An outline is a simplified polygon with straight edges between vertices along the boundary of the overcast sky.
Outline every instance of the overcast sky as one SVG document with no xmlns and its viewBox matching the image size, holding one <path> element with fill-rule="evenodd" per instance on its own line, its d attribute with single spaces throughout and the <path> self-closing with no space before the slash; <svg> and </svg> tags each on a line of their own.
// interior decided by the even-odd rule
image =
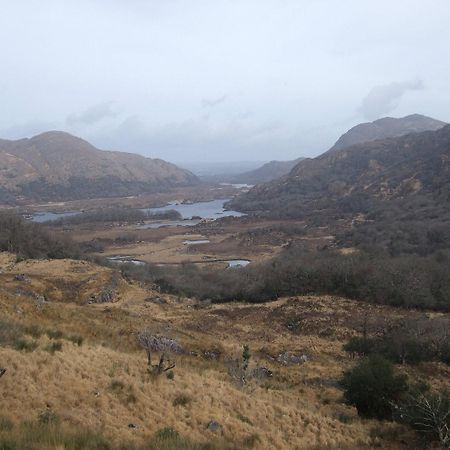
<svg viewBox="0 0 450 450">
<path fill-rule="evenodd" d="M 51 129 L 65 130 L 89 140 L 100 148 L 131 151 L 176 162 L 289 159 L 301 156 L 315 156 L 330 147 L 339 136 L 353 125 L 388 115 L 398 117 L 417 112 L 450 122 L 450 0 L 95 0 L 0 0 L 0 138 L 20 138 Z"/>
</svg>

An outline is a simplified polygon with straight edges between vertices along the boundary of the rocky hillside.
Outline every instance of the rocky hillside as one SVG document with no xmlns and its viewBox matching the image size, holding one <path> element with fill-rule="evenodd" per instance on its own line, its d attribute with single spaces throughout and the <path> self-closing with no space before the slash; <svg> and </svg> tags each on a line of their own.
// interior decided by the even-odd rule
<svg viewBox="0 0 450 450">
<path fill-rule="evenodd" d="M 341 136 L 329 151 L 333 152 L 353 145 L 391 137 L 396 137 L 412 133 L 427 131 L 435 131 L 446 125 L 446 123 L 429 117 L 418 114 L 414 114 L 401 118 L 397 118 L 385 117 L 369 123 L 362 123 L 357 125 Z"/>
<path fill-rule="evenodd" d="M 256 169 L 239 174 L 233 177 L 230 181 L 234 183 L 259 184 L 268 182 L 281 177 L 289 173 L 293 167 L 305 158 L 298 158 L 294 160 L 284 161 L 272 161 L 267 163 Z"/>
<path fill-rule="evenodd" d="M 197 182 L 197 178 L 189 172 L 162 160 L 147 158 L 135 154 L 100 150 L 83 140 L 64 132 L 50 131 L 31 138 L 14 141 L 0 140 L 0 203 L 14 203 L 21 199 L 48 201 L 134 195 L 144 192 L 164 191 L 171 187 L 189 185 Z"/>
<path fill-rule="evenodd" d="M 450 124 L 438 130 L 405 135 L 400 137 L 383 139 L 328 152 L 314 159 L 307 159 L 298 164 L 287 176 L 267 184 L 257 186 L 234 200 L 230 206 L 249 211 L 263 211 L 273 216 L 298 217 L 325 210 L 341 213 L 348 211 L 353 213 L 366 212 L 378 204 L 395 199 L 403 201 L 407 199 L 413 201 L 424 197 L 433 204 L 442 207 L 449 204 L 450 180 Z"/>
</svg>

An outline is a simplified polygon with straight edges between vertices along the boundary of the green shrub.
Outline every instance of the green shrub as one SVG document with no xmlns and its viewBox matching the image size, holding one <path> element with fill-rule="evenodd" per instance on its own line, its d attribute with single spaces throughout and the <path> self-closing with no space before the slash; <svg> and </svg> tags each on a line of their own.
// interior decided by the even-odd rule
<svg viewBox="0 0 450 450">
<path fill-rule="evenodd" d="M 9 345 L 14 346 L 17 341 L 22 338 L 23 334 L 22 328 L 17 324 L 13 322 L 4 320 L 0 320 L 0 345 Z"/>
<path fill-rule="evenodd" d="M 79 335 L 72 335 L 68 337 L 68 340 L 72 342 L 76 345 L 78 346 L 82 346 L 83 342 L 83 337 Z"/>
<path fill-rule="evenodd" d="M 406 376 L 397 374 L 394 369 L 393 365 L 386 359 L 378 355 L 372 355 L 363 360 L 351 370 L 345 372 L 341 384 L 344 389 L 344 397 L 347 402 L 357 408 L 358 414 L 364 417 L 369 417 L 381 419 L 392 419 L 393 404 L 398 403 L 403 395 L 407 390 Z"/>
<path fill-rule="evenodd" d="M 338 421 L 344 424 L 349 424 L 353 422 L 354 421 L 354 417 L 346 413 L 342 412 L 340 412 L 335 416 Z"/>
<path fill-rule="evenodd" d="M 64 337 L 64 335 L 62 331 L 58 330 L 51 330 L 51 329 L 46 331 L 47 336 L 51 339 L 60 339 Z"/>
<path fill-rule="evenodd" d="M 41 412 L 38 416 L 38 421 L 43 424 L 55 424 L 59 423 L 59 417 L 57 413 L 49 409 L 46 410 Z"/>
<path fill-rule="evenodd" d="M 375 345 L 374 340 L 370 338 L 365 337 L 353 336 L 349 340 L 344 346 L 344 350 L 351 353 L 355 353 L 362 356 L 366 356 L 372 353 L 374 349 Z"/>
<path fill-rule="evenodd" d="M 174 371 L 168 371 L 166 375 L 167 379 L 172 380 L 174 380 L 175 375 Z"/>
<path fill-rule="evenodd" d="M 10 429 L 0 429 L 0 450 L 122 450 L 239 450 L 236 446 L 222 440 L 204 443 L 197 443 L 181 436 L 172 427 L 167 427 L 158 431 L 155 436 L 139 446 L 124 442 L 114 444 L 99 433 L 78 427 L 70 428 L 59 420 L 51 411 L 44 411 L 36 421 L 26 422 Z M 256 438 L 249 437 L 248 444 L 256 443 Z"/>
<path fill-rule="evenodd" d="M 244 446 L 250 448 L 254 448 L 261 440 L 259 436 L 259 435 L 254 433 L 244 439 L 243 444 Z"/>
<path fill-rule="evenodd" d="M 45 350 L 52 354 L 53 354 L 58 351 L 62 351 L 62 342 L 58 341 L 54 342 L 53 342 L 47 346 L 46 346 Z"/>
<path fill-rule="evenodd" d="M 26 334 L 31 336 L 36 339 L 40 337 L 41 337 L 44 332 L 42 328 L 43 327 L 41 327 L 37 325 L 32 325 L 24 327 L 23 332 Z"/>
<path fill-rule="evenodd" d="M 33 340 L 34 341 L 30 341 L 22 338 L 20 338 L 14 343 L 14 348 L 19 351 L 23 351 L 30 352 L 34 351 L 38 346 L 37 342 Z"/>
<path fill-rule="evenodd" d="M 8 251 L 16 254 L 19 259 L 36 258 L 79 258 L 81 253 L 77 244 L 72 241 L 67 237 L 62 237 L 58 236 L 47 229 L 41 224 L 24 220 L 21 216 L 8 212 L 0 212 L 0 251 Z"/>
<path fill-rule="evenodd" d="M 246 416 L 243 415 L 239 413 L 237 416 L 238 419 L 244 423 L 245 423 L 249 425 L 253 426 L 253 424 L 251 420 Z"/>
<path fill-rule="evenodd" d="M 118 380 L 113 380 L 110 384 L 110 389 L 113 391 L 117 392 L 122 391 L 125 389 L 125 385 L 122 381 Z"/>
<path fill-rule="evenodd" d="M 155 433 L 155 438 L 161 440 L 171 440 L 179 438 L 179 434 L 178 433 L 174 428 L 170 427 L 166 427 L 159 430 Z"/>
<path fill-rule="evenodd" d="M 5 431 L 10 431 L 14 428 L 14 424 L 13 423 L 9 418 L 2 416 L 0 416 L 0 432 Z"/>
<path fill-rule="evenodd" d="M 183 394 L 179 394 L 173 401 L 173 405 L 174 407 L 179 406 L 186 406 L 191 402 L 191 398 L 188 396 Z"/>
</svg>

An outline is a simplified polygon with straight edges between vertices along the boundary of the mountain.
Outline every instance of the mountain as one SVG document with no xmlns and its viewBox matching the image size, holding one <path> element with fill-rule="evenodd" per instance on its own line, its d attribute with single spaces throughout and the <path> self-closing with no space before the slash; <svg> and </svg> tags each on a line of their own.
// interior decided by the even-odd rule
<svg viewBox="0 0 450 450">
<path fill-rule="evenodd" d="M 414 114 L 401 118 L 395 118 L 387 117 L 379 119 L 373 122 L 363 123 L 357 125 L 341 136 L 329 151 L 330 153 L 353 145 L 391 137 L 396 137 L 412 133 L 426 131 L 434 131 L 443 127 L 446 123 L 429 117 L 418 114 Z"/>
<path fill-rule="evenodd" d="M 143 192 L 153 192 L 166 190 L 173 187 L 194 184 L 199 180 L 191 173 L 163 160 L 148 158 L 135 154 L 113 151 L 103 151 L 96 148 L 86 141 L 64 132 L 50 131 L 34 137 L 14 141 L 0 140 L 0 202 L 14 202 L 21 198 L 44 201 L 66 200 L 103 197 L 136 195 Z"/>
<path fill-rule="evenodd" d="M 295 160 L 285 161 L 271 161 L 253 170 L 242 173 L 234 176 L 229 181 L 233 183 L 259 184 L 268 182 L 281 177 L 289 173 L 292 168 L 305 158 L 299 158 Z"/>
<path fill-rule="evenodd" d="M 238 196 L 230 203 L 230 207 L 246 211 L 261 211 L 271 216 L 300 217 L 327 210 L 332 213 L 365 212 L 381 203 L 396 199 L 401 201 L 423 199 L 434 207 L 438 205 L 450 209 L 450 124 L 438 130 L 413 133 L 399 137 L 382 139 L 355 145 L 342 149 L 327 152 L 317 158 L 305 160 L 296 165 L 288 175 L 272 182 L 254 187 L 248 193 Z"/>
</svg>

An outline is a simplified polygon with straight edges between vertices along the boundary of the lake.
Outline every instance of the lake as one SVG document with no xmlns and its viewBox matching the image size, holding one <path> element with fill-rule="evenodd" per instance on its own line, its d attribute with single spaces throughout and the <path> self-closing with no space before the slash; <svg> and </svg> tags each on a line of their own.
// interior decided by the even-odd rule
<svg viewBox="0 0 450 450">
<path fill-rule="evenodd" d="M 225 261 L 228 265 L 228 267 L 243 267 L 247 266 L 250 262 L 249 260 L 245 260 L 239 259 L 241 260 L 225 260 L 224 263 Z"/>
<path fill-rule="evenodd" d="M 163 207 L 140 209 L 151 214 L 163 212 L 171 210 L 175 210 L 179 212 L 184 220 L 161 222 L 143 225 L 138 228 L 158 228 L 166 226 L 192 226 L 199 223 L 200 219 L 192 219 L 192 217 L 199 217 L 203 219 L 216 219 L 222 217 L 239 217 L 246 214 L 235 211 L 224 209 L 224 204 L 230 199 L 221 199 L 205 202 L 185 203 L 187 204 L 173 202 Z M 67 217 L 83 213 L 72 211 L 59 213 L 51 212 L 37 212 L 32 215 L 31 220 L 40 223 L 54 221 L 64 217 Z"/>
<path fill-rule="evenodd" d="M 37 212 L 32 215 L 31 217 L 31 221 L 40 223 L 53 221 L 57 220 L 61 218 L 68 217 L 80 214 L 82 213 L 73 211 L 71 212 L 64 212 L 60 213 L 48 212 Z"/>
<path fill-rule="evenodd" d="M 183 219 L 191 219 L 194 217 L 200 217 L 203 219 L 216 219 L 222 217 L 239 217 L 245 215 L 245 214 L 236 211 L 224 209 L 224 204 L 231 199 L 220 199 L 206 202 L 184 203 L 175 203 L 173 202 L 163 207 L 142 209 L 142 211 L 153 214 L 171 210 L 175 210 L 181 214 Z"/>
<path fill-rule="evenodd" d="M 206 239 L 201 239 L 197 240 L 187 240 L 183 241 L 183 244 L 188 245 L 194 245 L 205 244 L 210 243 L 210 240 Z"/>
</svg>

